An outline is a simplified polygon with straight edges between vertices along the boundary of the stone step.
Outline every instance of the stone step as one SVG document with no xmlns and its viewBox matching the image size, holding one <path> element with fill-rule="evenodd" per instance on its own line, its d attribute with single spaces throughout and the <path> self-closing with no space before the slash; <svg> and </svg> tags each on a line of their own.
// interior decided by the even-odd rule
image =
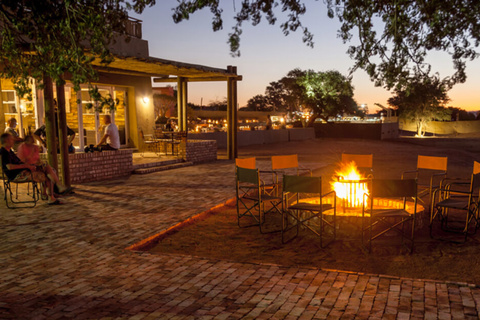
<svg viewBox="0 0 480 320">
<path fill-rule="evenodd" d="M 176 169 L 191 166 L 194 164 L 191 162 L 176 162 L 178 163 L 166 164 L 145 168 L 141 168 L 133 170 L 133 174 L 145 174 L 162 171 Z"/>
<path fill-rule="evenodd" d="M 145 163 L 135 163 L 135 160 L 133 166 L 133 170 L 149 168 L 154 167 L 162 166 L 166 165 L 170 165 L 178 163 L 182 163 L 185 161 L 184 160 L 180 158 L 175 158 L 177 159 L 164 160 L 147 162 Z"/>
</svg>

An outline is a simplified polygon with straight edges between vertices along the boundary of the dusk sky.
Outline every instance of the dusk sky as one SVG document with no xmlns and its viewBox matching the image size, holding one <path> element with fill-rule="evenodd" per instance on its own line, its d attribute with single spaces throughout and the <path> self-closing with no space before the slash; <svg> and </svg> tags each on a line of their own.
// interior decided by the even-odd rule
<svg viewBox="0 0 480 320">
<path fill-rule="evenodd" d="M 264 93 L 268 84 L 281 78 L 294 68 L 311 69 L 316 71 L 337 70 L 347 76 L 353 62 L 346 53 L 348 45 L 336 36 L 340 24 L 337 19 L 328 19 L 326 12 L 326 6 L 323 1 L 309 2 L 303 23 L 314 35 L 315 48 L 307 47 L 301 40 L 301 31 L 284 36 L 279 26 L 283 22 L 280 10 L 277 10 L 279 19 L 275 25 L 269 25 L 265 19 L 255 27 L 245 22 L 241 39 L 241 56 L 235 58 L 230 55 L 227 39 L 233 23 L 233 1 L 222 1 L 224 12 L 224 29 L 214 33 L 211 26 L 211 14 L 208 9 L 195 13 L 190 20 L 175 24 L 172 18 L 172 9 L 177 4 L 177 0 L 161 0 L 153 7 L 145 9 L 143 15 L 130 15 L 143 21 L 143 38 L 149 42 L 150 56 L 166 59 L 215 67 L 225 68 L 229 65 L 237 66 L 238 74 L 243 75 L 243 81 L 238 83 L 238 100 L 240 107 L 245 106 L 248 100 L 255 95 Z M 480 110 L 480 59 L 467 63 L 467 83 L 456 85 L 449 93 L 451 100 L 449 105 L 469 110 Z M 382 88 L 375 87 L 363 70 L 353 73 L 354 97 L 358 104 L 366 103 L 372 112 L 375 103 L 385 104 L 391 93 Z M 225 99 L 226 95 L 226 83 L 189 83 L 189 102 L 206 105 L 213 101 Z M 452 63 L 449 55 L 438 53 L 431 57 L 432 70 L 444 77 L 452 74 Z M 238 11 L 240 2 L 236 1 Z"/>
</svg>

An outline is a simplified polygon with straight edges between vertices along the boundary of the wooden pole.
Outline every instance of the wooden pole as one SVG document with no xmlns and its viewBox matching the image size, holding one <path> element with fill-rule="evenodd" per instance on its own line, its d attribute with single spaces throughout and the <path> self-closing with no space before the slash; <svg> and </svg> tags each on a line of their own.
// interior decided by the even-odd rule
<svg viewBox="0 0 480 320">
<path fill-rule="evenodd" d="M 238 112 L 237 107 L 238 103 L 237 86 L 237 80 L 234 78 L 232 78 L 232 131 L 233 157 L 233 159 L 237 158 L 238 156 L 237 131 L 238 133 Z M 233 65 L 232 69 L 233 73 L 237 74 L 237 67 Z"/>
<path fill-rule="evenodd" d="M 53 93 L 53 83 L 51 78 L 47 76 L 43 76 L 44 89 L 45 123 L 46 130 L 47 154 L 48 162 L 52 168 L 53 168 L 58 172 L 57 144 L 56 139 L 56 134 L 55 111 Z"/>
<path fill-rule="evenodd" d="M 182 113 L 183 109 L 182 107 L 183 105 L 183 92 L 182 77 L 178 77 L 177 88 L 177 123 L 179 127 L 179 131 L 181 131 L 183 130 L 182 125 L 183 127 L 183 123 L 181 120 L 183 117 Z"/>
<path fill-rule="evenodd" d="M 187 78 L 183 78 L 182 85 L 183 89 L 182 90 L 182 114 L 183 132 L 184 130 L 187 135 L 188 129 L 188 116 L 187 111 L 188 91 L 188 83 L 186 79 Z"/>
<path fill-rule="evenodd" d="M 71 184 L 69 164 L 68 142 L 67 135 L 67 129 L 66 112 L 65 89 L 65 85 L 57 83 L 56 87 L 57 91 L 58 117 L 58 129 L 59 145 L 62 163 L 61 167 L 61 171 L 62 181 L 65 186 L 69 187 Z"/>
<path fill-rule="evenodd" d="M 233 93 L 232 87 L 233 81 L 231 78 L 228 78 L 227 83 L 227 155 L 229 160 L 233 160 L 234 158 L 234 153 L 233 132 L 232 130 L 234 126 L 233 123 L 234 122 L 232 108 L 233 110 L 233 97 L 232 93 Z"/>
</svg>

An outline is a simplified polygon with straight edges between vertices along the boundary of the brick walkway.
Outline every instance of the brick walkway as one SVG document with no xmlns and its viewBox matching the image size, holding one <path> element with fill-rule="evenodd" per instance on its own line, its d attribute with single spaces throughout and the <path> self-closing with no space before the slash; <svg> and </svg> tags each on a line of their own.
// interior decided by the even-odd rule
<svg viewBox="0 0 480 320">
<path fill-rule="evenodd" d="M 0 205 L 0 236 L 2 243 L 0 251 L 0 319 L 59 319 L 63 318 L 86 319 L 245 319 L 420 319 L 478 319 L 480 304 L 480 291 L 477 287 L 468 285 L 302 268 L 248 264 L 204 259 L 178 255 L 160 256 L 127 251 L 123 249 L 200 212 L 222 203 L 234 196 L 233 166 L 231 162 L 219 162 L 112 181 L 77 186 L 76 195 L 65 198 L 66 205 L 52 207 L 41 203 L 34 209 L 7 210 L 3 201 Z"/>
</svg>

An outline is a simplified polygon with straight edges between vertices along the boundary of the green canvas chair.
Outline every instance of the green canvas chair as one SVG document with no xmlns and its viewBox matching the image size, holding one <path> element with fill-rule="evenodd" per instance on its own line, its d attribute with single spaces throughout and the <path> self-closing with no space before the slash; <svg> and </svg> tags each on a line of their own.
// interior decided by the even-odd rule
<svg viewBox="0 0 480 320">
<path fill-rule="evenodd" d="M 282 242 L 284 243 L 298 236 L 301 227 L 311 232 L 320 238 L 320 246 L 323 248 L 336 238 L 336 195 L 334 191 L 322 194 L 322 181 L 321 177 L 302 176 L 290 175 L 283 175 L 283 189 L 282 196 L 283 200 L 282 213 Z M 324 240 L 326 237 L 325 230 L 330 227 L 331 235 L 330 240 L 326 244 Z M 295 235 L 287 240 L 287 232 L 292 229 L 296 229 Z M 333 204 L 324 203 L 324 198 L 328 196 L 332 197 Z M 309 201 L 304 200 L 308 197 Z"/>
<path fill-rule="evenodd" d="M 236 166 L 235 172 L 236 180 L 236 201 L 238 225 L 241 227 L 259 226 L 260 232 L 263 233 L 276 232 L 281 230 L 267 230 L 265 226 L 266 219 L 266 215 L 270 213 L 277 213 L 281 214 L 281 208 L 282 198 L 280 197 L 270 195 L 268 187 L 260 178 L 258 169 L 252 169 Z M 241 220 L 246 220 L 245 217 L 250 217 L 251 224 L 242 225 Z"/>
<path fill-rule="evenodd" d="M 362 209 L 362 245 L 367 247 L 370 253 L 372 246 L 372 241 L 392 230 L 401 234 L 403 243 L 406 238 L 410 243 L 409 250 L 413 253 L 415 228 L 415 219 L 417 211 L 417 184 L 416 179 L 371 179 L 369 185 L 369 194 L 365 194 Z M 379 198 L 395 199 L 403 201 L 402 208 L 391 208 L 385 209 L 380 206 L 374 206 L 375 200 Z M 413 200 L 413 208 L 408 209 L 407 203 L 407 199 Z M 404 228 L 408 222 L 411 227 L 410 232 Z"/>
</svg>

